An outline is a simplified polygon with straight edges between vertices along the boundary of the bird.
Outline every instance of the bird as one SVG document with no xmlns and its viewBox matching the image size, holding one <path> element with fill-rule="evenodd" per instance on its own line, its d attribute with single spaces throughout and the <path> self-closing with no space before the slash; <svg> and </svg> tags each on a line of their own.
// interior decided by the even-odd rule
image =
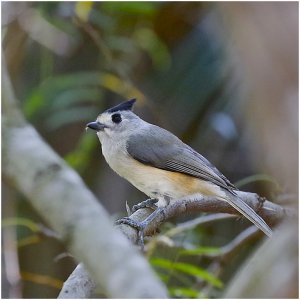
<svg viewBox="0 0 300 300">
<path fill-rule="evenodd" d="M 150 198 L 137 205 L 133 208 L 149 207 L 155 210 L 147 219 L 139 223 L 127 217 L 118 220 L 117 224 L 125 223 L 137 229 L 139 233 L 139 242 L 143 248 L 144 229 L 153 218 L 166 206 L 171 202 L 189 196 L 198 195 L 213 196 L 222 201 L 226 201 L 267 235 L 271 237 L 272 231 L 265 221 L 247 204 L 238 196 L 236 187 L 210 162 L 203 156 L 182 141 L 175 135 L 165 129 L 145 121 L 133 112 L 133 106 L 137 99 L 130 99 L 110 108 L 99 114 L 95 121 L 88 123 L 85 127 L 95 131 L 101 144 L 103 156 L 110 167 L 120 176 L 124 178 Z"/>
</svg>

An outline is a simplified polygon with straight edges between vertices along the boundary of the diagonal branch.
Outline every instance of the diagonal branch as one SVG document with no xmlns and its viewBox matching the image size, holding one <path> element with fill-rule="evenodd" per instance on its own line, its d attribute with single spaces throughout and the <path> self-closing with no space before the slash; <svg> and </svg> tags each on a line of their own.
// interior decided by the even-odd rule
<svg viewBox="0 0 300 300">
<path fill-rule="evenodd" d="M 107 297 L 118 298 L 167 298 L 166 288 L 156 276 L 144 258 L 128 242 L 125 237 L 113 227 L 110 217 L 94 196 L 88 189 L 76 172 L 69 167 L 43 140 L 35 129 L 25 121 L 14 97 L 9 78 L 4 66 L 2 79 L 3 97 L 2 134 L 2 169 L 5 180 L 26 196 L 28 200 L 39 213 L 59 235 L 70 251 L 78 260 L 82 262 L 97 284 L 101 284 Z"/>
<path fill-rule="evenodd" d="M 89 275 L 82 264 L 77 265 L 77 266 L 64 284 L 62 289 L 58 297 L 58 299 L 75 299 L 73 298 L 81 299 L 85 299 L 89 298 L 96 287 L 96 285 L 94 281 Z"/>
</svg>

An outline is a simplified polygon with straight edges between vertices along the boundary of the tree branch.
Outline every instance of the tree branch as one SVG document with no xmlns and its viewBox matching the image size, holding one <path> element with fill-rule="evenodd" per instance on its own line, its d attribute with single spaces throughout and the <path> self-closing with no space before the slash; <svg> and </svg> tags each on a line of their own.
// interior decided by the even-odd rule
<svg viewBox="0 0 300 300">
<path fill-rule="evenodd" d="M 96 287 L 96 285 L 94 281 L 89 275 L 82 264 L 79 264 L 74 270 L 67 280 L 66 280 L 60 293 L 58 297 L 58 299 L 75 299 L 73 298 L 81 299 L 85 299 L 90 297 L 92 292 Z"/>
<path fill-rule="evenodd" d="M 265 241 L 257 250 L 254 255 L 249 257 L 227 286 L 222 298 L 234 299 L 245 298 L 251 299 L 262 298 L 274 299 L 275 298 L 298 298 L 298 276 L 299 272 L 298 265 L 298 239 L 299 235 L 298 228 L 295 223 L 288 220 L 279 225 L 277 229 L 274 233 L 274 237 Z"/>
<path fill-rule="evenodd" d="M 214 199 L 216 198 L 199 195 L 197 198 L 189 199 L 184 199 L 172 202 L 166 207 L 164 209 L 163 213 L 161 214 L 149 224 L 145 231 L 145 235 L 150 235 L 158 229 L 161 224 L 171 218 L 181 216 L 187 214 L 206 212 L 219 212 L 219 215 L 216 214 L 198 218 L 184 223 L 180 226 L 172 229 L 167 233 L 168 236 L 172 236 L 185 229 L 188 227 L 192 227 L 200 224 L 230 217 L 234 217 L 227 214 L 238 215 L 240 214 L 230 205 L 223 201 Z M 290 209 L 282 207 L 269 201 L 265 201 L 259 213 L 267 222 L 274 225 L 287 215 L 289 216 L 293 215 L 293 211 Z M 222 254 L 224 259 L 231 254 L 234 248 L 236 248 L 246 240 L 252 237 L 253 234 L 259 233 L 255 226 L 251 226 L 243 232 L 231 243 L 221 248 L 223 252 Z M 259 198 L 257 194 L 238 191 L 238 195 L 250 206 L 255 210 L 260 204 Z M 118 226 L 133 244 L 137 242 L 137 231 L 133 228 L 127 225 L 122 224 Z M 136 211 L 130 217 L 136 221 L 141 221 L 151 214 L 152 210 L 147 208 Z M 70 278 L 69 278 L 73 284 L 77 283 Z"/>
<path fill-rule="evenodd" d="M 149 225 L 145 230 L 145 235 L 150 235 L 157 230 L 162 223 L 171 218 L 189 214 L 202 213 L 204 212 L 209 213 L 211 212 L 216 213 L 226 213 L 236 215 L 240 215 L 229 203 L 222 201 L 210 196 L 204 196 L 199 194 L 197 197 L 189 198 L 184 198 L 171 202 L 168 206 L 164 208 L 162 213 L 157 216 Z M 273 226 L 287 216 L 290 217 L 295 215 L 294 209 L 284 208 L 267 200 L 265 200 L 262 207 L 259 209 L 258 213 L 269 225 Z M 251 207 L 256 210 L 260 207 L 261 203 L 260 197 L 256 194 L 247 192 L 237 191 L 239 197 Z M 128 238 L 135 244 L 137 240 L 137 231 L 129 226 L 122 224 L 118 226 Z M 134 220 L 139 222 L 143 220 L 153 211 L 147 208 L 145 209 L 140 209 L 130 216 Z"/>
<path fill-rule="evenodd" d="M 145 259 L 128 242 L 125 237 L 113 227 L 110 217 L 94 196 L 87 188 L 81 179 L 42 139 L 34 128 L 25 121 L 14 97 L 7 71 L 4 66 L 2 81 L 3 94 L 2 139 L 2 149 L 3 175 L 15 188 L 24 194 L 32 205 L 59 235 L 70 251 L 78 260 L 83 262 L 86 268 L 97 284 L 101 284 L 107 297 L 118 298 L 167 298 L 167 292 L 161 281 L 157 278 Z"/>
</svg>

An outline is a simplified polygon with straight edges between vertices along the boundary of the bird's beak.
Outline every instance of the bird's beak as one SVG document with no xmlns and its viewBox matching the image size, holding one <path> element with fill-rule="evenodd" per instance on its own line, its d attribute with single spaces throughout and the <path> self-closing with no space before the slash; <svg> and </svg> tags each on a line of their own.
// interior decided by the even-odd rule
<svg viewBox="0 0 300 300">
<path fill-rule="evenodd" d="M 101 123 L 96 121 L 97 122 L 91 122 L 86 125 L 86 129 L 89 128 L 94 130 L 98 132 L 99 131 L 103 131 L 106 127 L 105 125 Z"/>
</svg>

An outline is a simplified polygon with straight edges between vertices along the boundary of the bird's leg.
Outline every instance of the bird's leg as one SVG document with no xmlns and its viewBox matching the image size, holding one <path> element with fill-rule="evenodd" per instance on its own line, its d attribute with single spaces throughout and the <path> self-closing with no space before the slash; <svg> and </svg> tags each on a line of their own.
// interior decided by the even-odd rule
<svg viewBox="0 0 300 300">
<path fill-rule="evenodd" d="M 264 203 L 266 200 L 266 198 L 264 197 L 262 197 L 258 195 L 257 194 L 258 206 L 255 210 L 255 212 L 259 213 L 258 212 L 263 208 Z"/>
<path fill-rule="evenodd" d="M 259 214 L 260 211 L 263 207 L 264 203 L 267 199 L 264 197 L 259 196 L 257 193 L 256 196 L 258 203 L 257 207 L 255 209 L 253 208 L 256 213 Z M 244 217 L 242 214 L 240 217 L 239 215 L 237 219 L 240 220 L 244 218 Z"/>
<path fill-rule="evenodd" d="M 138 210 L 142 208 L 150 208 L 154 210 L 158 209 L 156 204 L 158 201 L 158 199 L 154 198 L 150 198 L 148 199 L 147 199 L 137 204 L 132 207 L 132 213 L 133 213 Z"/>
<path fill-rule="evenodd" d="M 138 235 L 137 242 L 141 247 L 142 251 L 144 250 L 144 231 L 147 226 L 163 211 L 163 207 L 159 207 L 144 220 L 145 221 L 139 222 L 134 220 L 128 217 L 125 217 L 120 219 L 115 222 L 116 225 L 125 224 L 130 226 L 134 228 L 138 231 Z"/>
</svg>

